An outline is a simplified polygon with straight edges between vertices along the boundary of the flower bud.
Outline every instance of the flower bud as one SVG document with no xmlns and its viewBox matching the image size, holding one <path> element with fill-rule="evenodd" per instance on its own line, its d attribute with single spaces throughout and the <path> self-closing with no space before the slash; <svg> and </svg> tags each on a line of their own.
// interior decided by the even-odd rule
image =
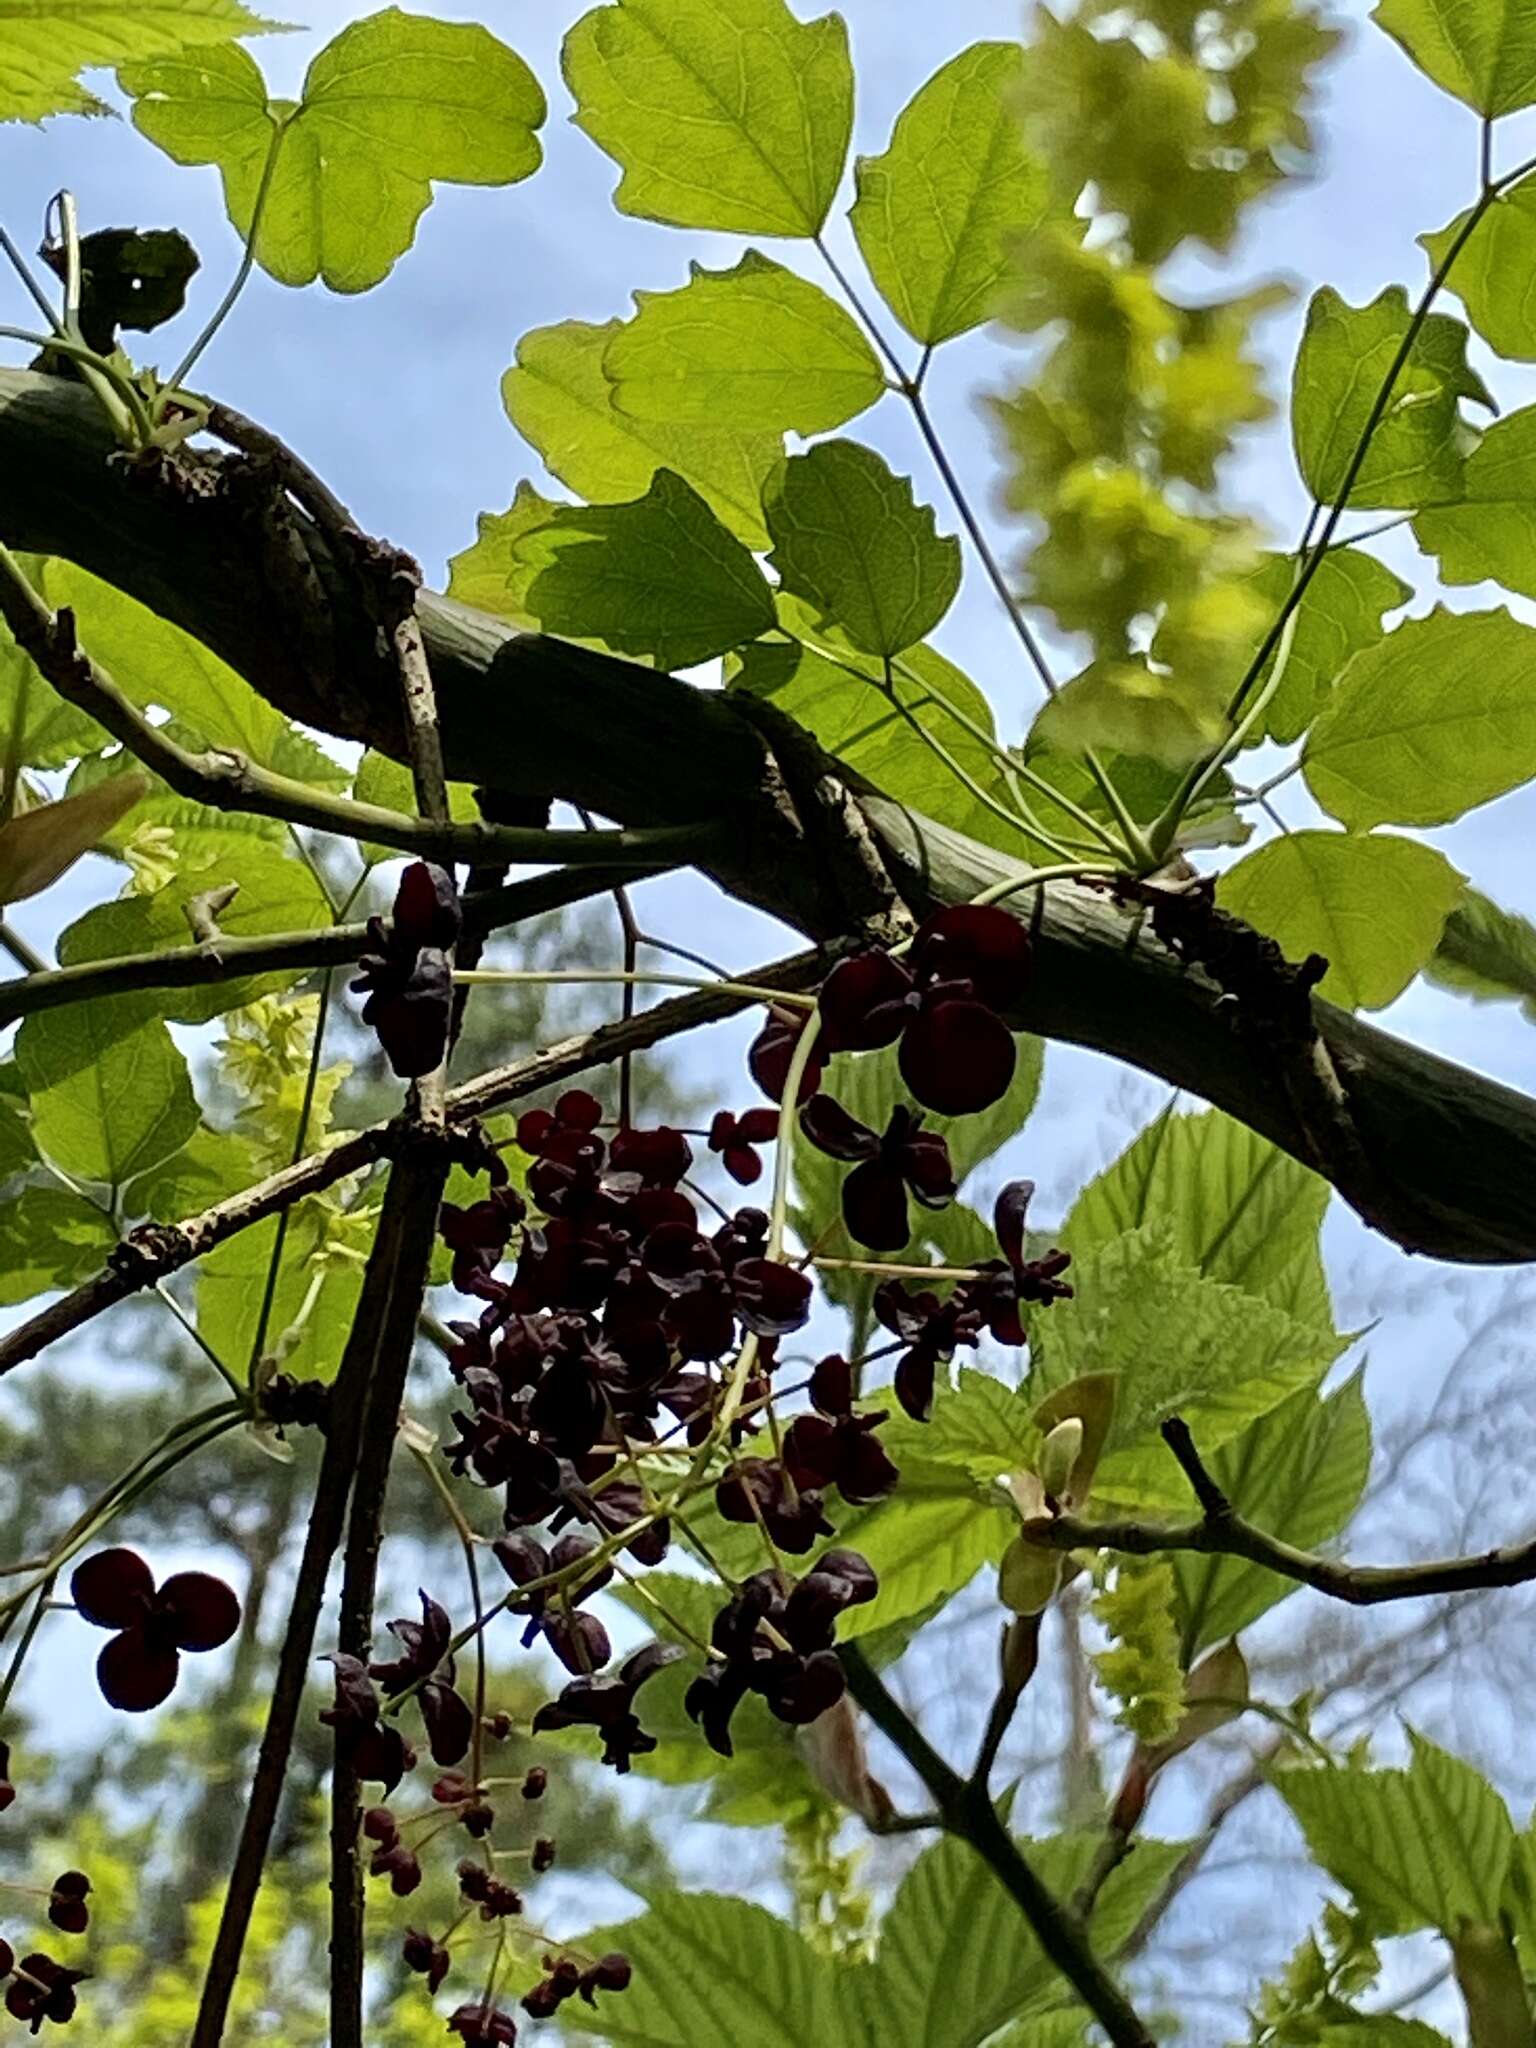
<svg viewBox="0 0 1536 2048">
<path fill-rule="evenodd" d="M 1042 1489 L 1048 1500 L 1054 1504 L 1068 1498 L 1071 1478 L 1082 1449 L 1084 1438 L 1084 1426 L 1081 1418 L 1073 1416 L 1060 1421 L 1046 1435 L 1041 1449 L 1038 1468 Z"/>
<path fill-rule="evenodd" d="M 1021 1535 L 1014 1538 L 1005 1552 L 999 1570 L 998 1595 L 1001 1603 L 1017 1616 L 1035 1616 L 1048 1605 L 1057 1588 L 1062 1562 L 1060 1554 L 1028 1541 Z"/>
<path fill-rule="evenodd" d="M 1004 1689 L 1015 1698 L 1023 1692 L 1033 1676 L 1038 1662 L 1041 1616 L 1036 1614 L 1016 1617 L 1004 1628 L 1001 1649 L 1001 1679 Z"/>
</svg>

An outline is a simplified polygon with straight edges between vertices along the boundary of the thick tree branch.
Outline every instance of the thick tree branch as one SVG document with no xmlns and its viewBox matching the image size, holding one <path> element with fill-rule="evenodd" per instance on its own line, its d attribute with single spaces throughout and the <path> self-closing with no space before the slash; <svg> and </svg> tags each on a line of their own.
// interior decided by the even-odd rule
<svg viewBox="0 0 1536 2048">
<path fill-rule="evenodd" d="M 373 1126 L 178 1224 L 143 1226 L 119 1243 L 103 1270 L 0 1338 L 0 1376 L 124 1299 L 185 1266 L 234 1235 L 390 1155 L 401 1140 L 399 1123 Z M 750 999 L 706 989 L 653 1006 L 627 1022 L 608 1024 L 486 1073 L 448 1093 L 445 1109 L 450 1122 L 484 1117 L 516 1101 L 610 1063 L 627 1050 L 641 1050 L 750 1006 Z M 804 952 L 752 971 L 755 983 L 790 989 L 804 988 L 825 972 L 825 958 L 816 952 Z"/>
<path fill-rule="evenodd" d="M 560 795 L 631 827 L 694 823 L 702 795 L 730 821 L 731 837 L 701 862 L 727 889 L 819 939 L 855 930 L 869 905 L 851 900 L 848 864 L 832 860 L 855 814 L 913 909 L 964 899 L 1023 874 L 1017 862 L 866 791 L 812 747 L 781 747 L 760 707 L 536 634 L 424 592 L 418 604 L 449 774 L 520 794 Z M 1021 1027 L 1088 1046 L 1139 1067 L 1220 1106 L 1306 1163 L 1333 1171 L 1347 1196 L 1369 1211 L 1381 1186 L 1394 1190 L 1391 1233 L 1412 1250 L 1477 1264 L 1536 1260 L 1536 1101 L 1417 1049 L 1314 998 L 1311 1010 L 1368 1178 L 1359 1188 L 1342 1150 L 1325 1160 L 1272 1059 L 1231 1025 L 1231 1008 L 1203 972 L 1186 968 L 1112 902 L 1068 884 L 1045 890 L 1033 984 L 1016 1020 Z M 298 510 L 274 520 L 269 480 L 259 491 L 242 482 L 242 458 L 222 458 L 191 474 L 161 461 L 117 461 L 88 396 L 62 380 L 0 370 L 0 540 L 76 561 L 198 636 L 283 711 L 331 733 L 408 757 L 397 686 L 385 660 L 368 669 L 355 584 L 318 523 Z"/>
<path fill-rule="evenodd" d="M 1200 1520 L 1182 1524 L 1092 1520 L 1081 1517 L 1040 1518 L 1025 1522 L 1022 1533 L 1030 1540 L 1055 1550 L 1113 1550 L 1140 1556 L 1181 1551 L 1240 1557 L 1345 1603 L 1360 1606 L 1522 1584 L 1536 1579 L 1536 1539 L 1473 1555 L 1394 1566 L 1352 1565 L 1303 1551 L 1256 1528 L 1233 1509 L 1200 1462 L 1181 1420 L 1172 1417 L 1163 1431 L 1196 1491 L 1204 1510 Z"/>
</svg>

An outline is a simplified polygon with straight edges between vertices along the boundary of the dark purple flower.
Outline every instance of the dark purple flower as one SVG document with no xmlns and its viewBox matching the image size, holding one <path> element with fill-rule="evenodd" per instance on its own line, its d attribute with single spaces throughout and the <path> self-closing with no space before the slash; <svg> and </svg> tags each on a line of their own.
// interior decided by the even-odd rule
<svg viewBox="0 0 1536 2048">
<path fill-rule="evenodd" d="M 37 2036 L 46 2020 L 66 2024 L 75 2014 L 77 2003 L 74 1987 L 90 1973 L 68 1968 L 41 1952 L 31 1952 L 14 1965 L 15 1973 L 6 1990 L 5 2009 L 12 2016 L 28 2022 L 30 2032 Z"/>
<path fill-rule="evenodd" d="M 89 1921 L 89 1912 L 85 1901 L 92 1888 L 86 1873 L 70 1869 L 57 1877 L 51 1887 L 48 1916 L 52 1924 L 63 1931 L 75 1934 L 84 1933 Z"/>
<path fill-rule="evenodd" d="M 116 1631 L 97 1659 L 97 1678 L 107 1702 L 125 1711 L 146 1711 L 165 1701 L 177 1681 L 180 1653 L 212 1650 L 228 1640 L 240 1623 L 240 1603 L 231 1588 L 219 1579 L 199 1572 L 176 1573 L 157 1589 L 148 1564 L 134 1551 L 118 1547 L 97 1553 L 74 1570 L 70 1585 L 77 1612 L 94 1625 Z"/>
<path fill-rule="evenodd" d="M 401 1955 L 406 1967 L 413 1972 L 426 1976 L 428 1992 L 435 1994 L 448 1974 L 451 1962 L 449 1949 L 429 1934 L 409 1928 L 402 1942 Z"/>
<path fill-rule="evenodd" d="M 981 1313 L 963 1298 L 962 1287 L 947 1301 L 928 1290 L 911 1291 L 900 1281 L 892 1278 L 876 1288 L 872 1303 L 877 1320 L 896 1335 L 906 1348 L 894 1371 L 893 1387 L 902 1409 L 915 1420 L 927 1421 L 931 1408 L 936 1368 L 940 1361 L 948 1360 L 958 1346 L 976 1346 L 984 1322 Z"/>
<path fill-rule="evenodd" d="M 777 1261 L 755 1257 L 738 1261 L 730 1277 L 737 1313 L 747 1329 L 761 1336 L 783 1337 L 803 1327 L 809 1318 L 812 1283 L 806 1274 Z"/>
<path fill-rule="evenodd" d="M 433 1760 L 444 1767 L 458 1762 L 468 1753 L 473 1733 L 473 1712 L 454 1689 L 454 1663 L 449 1651 L 452 1631 L 449 1615 L 422 1590 L 422 1622 L 394 1619 L 386 1625 L 403 1646 L 403 1655 L 393 1660 L 372 1662 L 367 1673 L 392 1697 L 415 1686 Z"/>
<path fill-rule="evenodd" d="M 371 949 L 360 958 L 360 973 L 351 985 L 353 993 L 366 993 L 362 1019 L 376 1031 L 394 1072 L 402 1078 L 418 1078 L 440 1065 L 446 1053 L 452 1014 L 452 983 L 448 955 L 460 928 L 458 895 L 450 874 L 431 863 L 413 862 L 401 874 L 389 927 L 376 917 L 369 921 Z"/>
<path fill-rule="evenodd" d="M 800 1111 L 801 1129 L 813 1145 L 835 1159 L 857 1162 L 842 1186 L 842 1211 L 848 1231 L 857 1242 L 876 1250 L 899 1250 L 910 1238 L 907 1204 L 908 1191 L 927 1208 L 945 1207 L 957 1192 L 945 1137 L 921 1129 L 922 1115 L 897 1105 L 882 1136 L 854 1117 L 829 1095 L 817 1094 Z"/>
<path fill-rule="evenodd" d="M 465 2048 L 509 2048 L 516 2042 L 516 2026 L 511 2016 L 500 2008 L 493 2008 L 482 2002 L 459 2005 L 447 2022 L 449 2032 L 458 2034 Z"/>
<path fill-rule="evenodd" d="M 378 1697 L 364 1661 L 348 1653 L 329 1653 L 327 1660 L 333 1664 L 336 1694 L 332 1707 L 322 1710 L 319 1719 L 335 1729 L 338 1751 L 363 1780 L 382 1783 L 388 1793 L 415 1764 L 415 1753 L 393 1721 L 381 1721 Z"/>
<path fill-rule="evenodd" d="M 790 1065 L 809 1016 L 804 1012 L 773 1009 L 749 1049 L 748 1066 L 754 1080 L 771 1100 L 780 1102 L 787 1085 Z M 802 1100 L 819 1087 L 828 1047 L 819 1042 L 809 1054 L 796 1099 Z"/>
<path fill-rule="evenodd" d="M 755 1147 L 773 1141 L 777 1135 L 778 1117 L 774 1110 L 751 1109 L 738 1116 L 722 1108 L 712 1119 L 708 1140 L 709 1149 L 720 1157 L 727 1172 L 741 1185 L 751 1185 L 761 1176 L 763 1163 Z"/>
<path fill-rule="evenodd" d="M 798 1556 L 810 1552 L 819 1537 L 834 1533 L 824 1514 L 821 1493 L 810 1486 L 800 1487 L 782 1462 L 750 1457 L 737 1459 L 717 1484 L 715 1497 L 717 1509 L 726 1521 L 748 1525 L 760 1522 L 779 1549 Z"/>
<path fill-rule="evenodd" d="M 853 1413 L 851 1367 L 837 1355 L 822 1359 L 813 1372 L 810 1391 L 815 1413 L 794 1418 L 784 1436 L 784 1461 L 797 1490 L 822 1489 L 835 1485 L 849 1505 L 866 1504 L 892 1491 L 899 1475 L 873 1432 L 886 1418 L 885 1410 L 863 1415 Z"/>
<path fill-rule="evenodd" d="M 644 1731 L 634 1713 L 634 1698 L 641 1685 L 683 1653 L 675 1646 L 652 1641 L 633 1654 L 612 1677 L 576 1678 L 564 1687 L 556 1700 L 541 1707 L 533 1719 L 533 1734 L 582 1725 L 594 1726 L 602 1733 L 604 1744 L 602 1760 L 622 1774 L 629 1771 L 633 1755 L 654 1751 L 657 1739 Z"/>
<path fill-rule="evenodd" d="M 962 1283 L 956 1290 L 956 1301 L 982 1318 L 997 1342 L 1018 1346 L 1028 1341 L 1022 1310 L 1028 1303 L 1048 1307 L 1054 1300 L 1072 1297 L 1073 1287 L 1060 1277 L 1071 1264 L 1071 1254 L 1053 1247 L 1034 1259 L 1027 1258 L 1026 1219 L 1035 1184 L 1028 1179 L 1005 1184 L 994 1205 L 994 1225 L 1004 1258 L 978 1266 L 975 1279 Z"/>
</svg>

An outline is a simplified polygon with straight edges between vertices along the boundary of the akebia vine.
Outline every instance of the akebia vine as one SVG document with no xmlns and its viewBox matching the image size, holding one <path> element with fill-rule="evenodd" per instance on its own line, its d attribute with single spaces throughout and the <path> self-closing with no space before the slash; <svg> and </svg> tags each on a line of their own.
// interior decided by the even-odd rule
<svg viewBox="0 0 1536 2048">
<path fill-rule="evenodd" d="M 1364 1565 L 1337 1554 L 1368 1487 L 1372 1425 L 1318 1248 L 1329 1186 L 1401 1251 L 1483 1262 L 1536 1258 L 1536 1104 L 1363 1024 L 1420 976 L 1483 1000 L 1533 1002 L 1536 929 L 1472 887 L 1432 834 L 1536 780 L 1536 629 L 1500 609 L 1419 608 L 1381 543 L 1406 528 L 1440 581 L 1535 597 L 1536 408 L 1496 414 L 1497 360 L 1535 361 L 1536 164 L 1507 147 L 1507 119 L 1536 106 L 1536 0 L 1381 0 L 1375 21 L 1468 119 L 1425 283 L 1356 307 L 1323 284 L 1300 323 L 1288 428 L 1306 514 L 1288 543 L 1231 496 L 1226 459 L 1274 410 L 1252 339 L 1288 291 L 1241 280 L 1195 303 L 1179 281 L 1255 245 L 1256 208 L 1312 164 L 1312 81 L 1339 36 L 1310 0 L 1070 6 L 944 59 L 859 157 L 849 25 L 777 0 L 606 0 L 566 22 L 559 75 L 577 126 L 616 167 L 618 214 L 744 241 L 715 266 L 647 276 L 629 310 L 525 333 L 500 384 L 507 418 L 545 465 L 453 560 L 446 599 L 279 436 L 203 387 L 251 277 L 363 293 L 407 259 L 440 183 L 514 189 L 540 171 L 550 88 L 491 27 L 386 9 L 348 21 L 280 98 L 245 45 L 265 28 L 240 2 L 0 0 L 0 122 L 120 108 L 162 157 L 218 171 L 240 251 L 212 314 L 153 369 L 137 341 L 182 317 L 205 260 L 177 229 L 107 225 L 92 152 L 60 141 L 61 190 L 0 248 L 18 303 L 0 373 L 0 946 L 17 968 L 0 1001 L 0 1281 L 19 1450 L 0 1573 L 0 2006 L 18 2028 L 124 2047 L 499 2045 L 595 2033 L 619 2048 L 1143 2048 L 1216 2009 L 1255 2048 L 1517 2048 L 1536 2028 L 1536 1836 L 1471 1765 L 1390 1716 L 1365 1660 L 1366 1740 L 1249 1632 L 1299 1586 L 1343 1607 L 1488 1597 L 1536 1582 L 1530 1538 Z M 1144 1958 L 1247 1800 L 1284 1803 L 1326 1898 L 1316 1933 L 1214 1992 Z M 1040 1033 L 1105 1050 L 1233 1112 L 1168 1107 L 1064 1209 L 1041 1196 Z M 1021 556 L 995 539 L 949 443 L 946 345 L 993 320 L 1033 342 L 985 396 Z M 791 1909 L 681 1886 L 646 1798 L 774 1833 Z M 650 925 L 646 878 L 687 867 L 801 935 L 764 966 L 716 964 L 697 932 Z M 78 1695 L 136 1741 L 93 1794 L 34 1705 L 92 1667 Z M 939 646 L 968 565 L 1001 609 L 990 697 Z M 743 1012 L 751 1028 L 723 1086 L 637 1056 Z M 933 1669 L 940 1617 L 965 1770 L 888 1671 Z M 857 1873 L 853 1836 L 927 1838 L 882 1910 Z M 876 404 L 907 414 L 927 484 L 843 431 Z M 1396 2012 L 1380 1946 L 1419 1939 L 1445 1962 Z M 1186 1771 L 1205 1816 L 1186 1841 L 1158 1837 L 1164 1776 Z M 615 1925 L 571 1907 L 597 1869 L 641 1900 Z M 616 1007 L 555 1032 L 551 993 Z M 853 39 L 917 27 L 855 0 Z M 100 1326 L 112 1340 L 58 1368 L 56 1345 Z"/>
</svg>

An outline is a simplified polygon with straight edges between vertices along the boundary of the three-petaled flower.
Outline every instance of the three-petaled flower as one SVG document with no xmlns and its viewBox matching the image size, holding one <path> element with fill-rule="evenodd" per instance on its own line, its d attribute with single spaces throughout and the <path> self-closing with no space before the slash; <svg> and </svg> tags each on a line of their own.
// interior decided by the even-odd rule
<svg viewBox="0 0 1536 2048">
<path fill-rule="evenodd" d="M 199 1571 L 174 1574 L 157 1589 L 151 1568 L 134 1550 L 114 1547 L 85 1560 L 72 1574 L 71 1591 L 77 1611 L 89 1623 L 115 1632 L 98 1657 L 96 1677 L 109 1704 L 128 1712 L 147 1711 L 164 1701 L 176 1685 L 181 1653 L 210 1651 L 227 1642 L 239 1625 L 241 1610 L 237 1596 L 225 1582 Z"/>
<path fill-rule="evenodd" d="M 800 1110 L 801 1129 L 810 1142 L 833 1159 L 857 1162 L 844 1180 L 841 1194 L 843 1218 L 850 1235 L 869 1249 L 900 1250 L 909 1241 L 908 1192 L 927 1208 L 945 1208 L 957 1192 L 947 1142 L 941 1134 L 922 1130 L 922 1115 L 901 1105 L 894 1107 L 883 1135 L 854 1117 L 830 1095 L 816 1094 Z"/>
</svg>

